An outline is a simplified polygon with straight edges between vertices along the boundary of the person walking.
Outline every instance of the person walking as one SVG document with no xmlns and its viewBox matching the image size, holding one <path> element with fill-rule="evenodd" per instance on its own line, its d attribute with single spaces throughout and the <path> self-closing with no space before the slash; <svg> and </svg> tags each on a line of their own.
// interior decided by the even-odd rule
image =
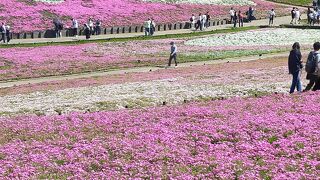
<svg viewBox="0 0 320 180">
<path fill-rule="evenodd" d="M 243 21 L 244 17 L 242 13 L 241 12 L 240 10 L 238 13 L 238 15 L 239 27 L 243 27 Z"/>
<path fill-rule="evenodd" d="M 3 43 L 6 43 L 6 32 L 7 34 L 6 29 L 5 23 L 2 23 L 0 28 L 1 36 L 0 42 L 3 41 Z"/>
<path fill-rule="evenodd" d="M 234 28 L 236 28 L 237 24 L 237 13 L 235 11 L 233 19 Z"/>
<path fill-rule="evenodd" d="M 95 33 L 96 35 L 100 35 L 101 34 L 101 30 L 102 22 L 98 19 L 97 21 L 96 19 L 95 26 Z"/>
<path fill-rule="evenodd" d="M 87 40 L 90 39 L 91 33 L 90 27 L 86 24 L 84 24 L 84 33 L 86 37 Z"/>
<path fill-rule="evenodd" d="M 150 27 L 150 35 L 153 36 L 156 28 L 156 24 L 153 18 L 151 18 Z"/>
<path fill-rule="evenodd" d="M 203 14 L 202 16 L 201 27 L 202 25 L 202 30 L 203 30 L 207 27 L 205 25 L 207 20 L 206 19 L 207 16 L 205 15 L 207 14 Z"/>
<path fill-rule="evenodd" d="M 72 19 L 72 35 L 76 37 L 78 37 L 78 31 L 79 25 L 77 20 L 73 18 Z"/>
<path fill-rule="evenodd" d="M 317 0 L 313 0 L 312 5 L 314 9 L 317 7 Z"/>
<path fill-rule="evenodd" d="M 294 24 L 300 24 L 301 15 L 299 9 L 297 8 L 296 7 L 295 11 Z"/>
<path fill-rule="evenodd" d="M 318 90 L 320 89 L 320 83 L 319 79 L 320 75 L 320 53 L 319 54 L 320 47 L 320 43 L 318 42 L 317 42 L 313 44 L 313 48 L 314 50 L 309 53 L 306 64 L 305 69 L 307 73 L 307 75 L 306 79 L 310 81 L 309 82 L 304 91 L 308 91 L 312 89 L 313 91 Z"/>
<path fill-rule="evenodd" d="M 273 25 L 275 17 L 276 17 L 276 14 L 273 8 L 269 13 L 269 26 Z"/>
<path fill-rule="evenodd" d="M 289 55 L 288 62 L 289 74 L 293 75 L 292 76 L 292 82 L 290 90 L 290 94 L 292 94 L 294 91 L 296 87 L 297 89 L 297 91 L 300 92 L 302 91 L 301 77 L 302 63 L 302 56 L 300 50 L 300 44 L 297 42 L 296 41 L 293 45 Z"/>
<path fill-rule="evenodd" d="M 60 20 L 56 19 L 53 20 L 53 21 L 55 33 L 56 34 L 56 38 L 58 38 L 62 37 L 62 33 L 61 32 L 63 28 L 63 26 Z"/>
<path fill-rule="evenodd" d="M 89 27 L 91 35 L 94 35 L 94 24 L 92 18 L 89 18 L 87 25 Z"/>
<path fill-rule="evenodd" d="M 191 26 L 191 30 L 195 30 L 196 24 L 196 19 L 193 13 L 190 19 Z"/>
<path fill-rule="evenodd" d="M 209 13 L 208 11 L 206 14 L 206 18 L 205 27 L 208 28 L 209 26 L 209 22 L 211 18 L 210 14 Z"/>
<path fill-rule="evenodd" d="M 293 24 L 295 18 L 296 10 L 294 6 L 293 9 L 291 11 L 291 20 L 290 24 Z"/>
<path fill-rule="evenodd" d="M 11 39 L 11 31 L 10 33 L 11 28 L 8 24 L 6 27 L 6 33 L 7 43 L 9 43 Z"/>
<path fill-rule="evenodd" d="M 202 14 L 200 13 L 197 21 L 196 30 L 200 29 L 200 31 L 204 30 L 202 28 Z"/>
<path fill-rule="evenodd" d="M 309 25 L 311 25 L 311 19 L 310 15 L 312 12 L 310 8 L 311 7 L 308 7 L 307 14 L 307 20 Z"/>
<path fill-rule="evenodd" d="M 229 12 L 230 18 L 230 22 L 233 23 L 234 21 L 235 14 L 235 10 L 233 8 L 232 6 Z"/>
<path fill-rule="evenodd" d="M 175 64 L 176 67 L 177 65 L 177 47 L 174 42 L 170 42 L 171 48 L 169 60 L 168 65 L 170 68 L 172 60 L 174 60 Z"/>
<path fill-rule="evenodd" d="M 247 17 L 249 22 L 250 22 L 255 19 L 254 14 L 254 10 L 250 5 L 248 12 L 247 11 L 248 14 L 247 15 L 249 16 Z"/>
<path fill-rule="evenodd" d="M 145 36 L 149 36 L 150 35 L 151 21 L 152 20 L 148 19 L 144 22 Z"/>
</svg>

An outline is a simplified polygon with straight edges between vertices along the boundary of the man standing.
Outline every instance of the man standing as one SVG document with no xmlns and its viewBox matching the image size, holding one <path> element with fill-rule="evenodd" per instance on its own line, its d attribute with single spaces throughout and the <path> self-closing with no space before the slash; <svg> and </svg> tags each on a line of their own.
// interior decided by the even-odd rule
<svg viewBox="0 0 320 180">
<path fill-rule="evenodd" d="M 314 51 L 311 51 L 308 56 L 305 69 L 306 69 L 307 74 L 307 78 L 309 81 L 309 83 L 304 91 L 308 91 L 312 89 L 313 91 L 320 90 L 320 68 L 320 52 L 319 54 L 320 47 L 320 43 L 318 42 L 317 42 L 313 44 Z"/>
<path fill-rule="evenodd" d="M 209 22 L 211 18 L 209 14 L 209 12 L 207 12 L 206 15 L 206 20 L 205 27 L 208 28 L 209 26 Z"/>
<path fill-rule="evenodd" d="M 101 26 L 102 24 L 100 20 L 96 20 L 95 25 L 95 27 L 96 35 L 100 35 L 101 33 Z"/>
<path fill-rule="evenodd" d="M 72 19 L 72 32 L 73 30 L 72 35 L 76 37 L 78 36 L 78 27 L 79 29 L 78 21 L 74 19 Z"/>
<path fill-rule="evenodd" d="M 296 12 L 295 7 L 293 7 L 293 9 L 291 11 L 291 16 L 292 20 L 291 20 L 290 24 L 293 24 L 294 18 L 295 20 Z"/>
<path fill-rule="evenodd" d="M 8 24 L 6 27 L 6 33 L 7 43 L 9 43 L 11 39 L 11 37 L 10 28 L 11 28 Z"/>
<path fill-rule="evenodd" d="M 153 18 L 151 18 L 150 27 L 150 35 L 153 36 L 155 31 L 156 25 L 156 24 Z"/>
<path fill-rule="evenodd" d="M 196 19 L 193 13 L 190 19 L 191 26 L 191 30 L 195 30 L 196 20 Z"/>
<path fill-rule="evenodd" d="M 196 29 L 197 31 L 200 27 L 200 31 L 202 31 L 202 14 L 200 13 L 197 21 Z"/>
<path fill-rule="evenodd" d="M 149 36 L 150 35 L 151 21 L 149 18 L 148 20 L 144 22 L 145 34 L 145 36 Z"/>
<path fill-rule="evenodd" d="M 300 12 L 298 9 L 297 7 L 295 11 L 294 24 L 300 24 L 300 15 L 301 17 Z"/>
<path fill-rule="evenodd" d="M 174 42 L 172 42 L 170 43 L 171 47 L 171 51 L 168 65 L 170 68 L 172 60 L 174 60 L 175 64 L 176 67 L 177 65 L 177 47 Z"/>
<path fill-rule="evenodd" d="M 275 16 L 276 16 L 274 9 L 272 9 L 269 13 L 269 26 L 273 25 Z"/>
<path fill-rule="evenodd" d="M 202 24 L 201 22 L 202 26 L 202 30 L 204 30 L 206 26 L 205 26 L 207 19 L 205 18 L 207 18 L 206 14 L 203 14 L 202 17 Z"/>
<path fill-rule="evenodd" d="M 232 6 L 229 12 L 231 24 L 232 23 L 234 22 L 235 12 Z"/>
<path fill-rule="evenodd" d="M 95 34 L 94 33 L 94 24 L 92 19 L 90 17 L 87 24 L 90 30 L 91 35 Z"/>
<path fill-rule="evenodd" d="M 6 42 L 6 34 L 7 30 L 6 32 L 6 27 L 4 23 L 3 22 L 0 28 L 1 36 L 1 38 L 0 43 L 2 40 L 5 44 Z"/>
</svg>

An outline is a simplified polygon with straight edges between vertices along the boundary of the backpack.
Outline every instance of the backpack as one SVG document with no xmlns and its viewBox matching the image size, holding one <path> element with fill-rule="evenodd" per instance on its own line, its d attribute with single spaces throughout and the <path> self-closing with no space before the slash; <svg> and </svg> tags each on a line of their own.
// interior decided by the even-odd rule
<svg viewBox="0 0 320 180">
<path fill-rule="evenodd" d="M 318 61 L 317 63 L 317 61 L 316 57 L 318 54 L 319 53 L 310 52 L 308 56 L 308 58 L 306 64 L 305 69 L 307 73 L 311 74 L 315 73 Z"/>
<path fill-rule="evenodd" d="M 191 22 L 193 22 L 193 18 L 191 16 L 190 21 Z"/>
</svg>

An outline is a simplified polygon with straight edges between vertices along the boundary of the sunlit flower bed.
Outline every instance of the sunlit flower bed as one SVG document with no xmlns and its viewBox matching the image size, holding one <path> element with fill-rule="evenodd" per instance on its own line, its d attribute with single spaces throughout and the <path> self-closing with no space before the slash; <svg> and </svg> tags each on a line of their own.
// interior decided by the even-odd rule
<svg viewBox="0 0 320 180">
<path fill-rule="evenodd" d="M 142 108 L 162 105 L 164 101 L 167 104 L 181 104 L 185 101 L 197 101 L 224 98 L 228 98 L 236 96 L 258 96 L 276 92 L 281 93 L 289 92 L 290 78 L 287 74 L 286 60 L 279 59 L 277 60 L 262 60 L 255 62 L 232 63 L 192 67 L 188 68 L 181 68 L 170 70 L 160 70 L 155 72 L 137 73 L 122 75 L 109 76 L 105 77 L 101 81 L 97 78 L 93 78 L 48 84 L 43 85 L 44 89 L 38 88 L 36 84 L 29 87 L 32 91 L 21 91 L 15 88 L 8 89 L 9 92 L 19 92 L 16 94 L 8 93 L 0 98 L 0 104 L 1 106 L 0 115 L 9 116 L 21 114 L 63 114 L 76 111 L 85 112 L 89 111 L 112 110 L 128 108 Z M 96 82 L 103 81 L 100 84 Z"/>
<path fill-rule="evenodd" d="M 59 116 L 27 117 L 0 119 L 0 179 L 127 179 L 131 178 L 146 179 L 276 179 L 317 179 L 320 175 L 319 155 L 320 150 L 319 93 L 311 93 L 291 96 L 281 95 L 274 95 L 261 98 L 250 98 L 246 99 L 236 98 L 220 101 L 213 101 L 201 104 L 197 103 L 170 107 L 161 107 L 142 110 L 124 110 L 113 112 L 101 112 L 85 114 L 74 113 L 69 115 Z"/>
<path fill-rule="evenodd" d="M 276 28 L 271 29 L 267 29 L 253 30 L 243 32 L 231 33 L 222 35 L 220 34 L 207 37 L 189 40 L 185 44 L 189 45 L 198 46 L 218 47 L 222 48 L 224 47 L 231 48 L 242 47 L 265 46 L 291 46 L 295 42 L 299 42 L 300 44 L 309 46 L 308 48 L 312 47 L 312 43 L 319 41 L 320 32 L 318 30 L 312 29 Z"/>
<path fill-rule="evenodd" d="M 244 12 L 248 9 L 248 5 L 256 5 L 253 7 L 257 8 L 257 14 L 261 14 L 265 17 L 266 12 L 272 8 L 276 8 L 278 16 L 289 12 L 289 9 L 260 0 L 239 0 L 235 1 L 227 0 L 207 0 L 179 1 L 185 3 L 166 3 L 173 1 L 151 2 L 146 2 L 142 0 L 66 0 L 59 3 L 53 3 L 39 2 L 32 0 L 0 0 L 0 17 L 2 17 L 1 21 L 5 22 L 11 25 L 14 32 L 21 32 L 50 29 L 53 28 L 52 19 L 58 17 L 64 21 L 65 27 L 71 25 L 70 18 L 77 18 L 82 26 L 90 17 L 102 20 L 102 24 L 109 27 L 114 26 L 142 25 L 145 20 L 150 17 L 153 17 L 157 23 L 171 23 L 184 22 L 189 20 L 191 15 L 194 14 L 210 12 L 212 18 L 227 17 L 230 6 L 227 5 L 234 4 L 236 9 L 240 9 Z M 46 0 L 37 0 L 41 2 Z M 58 1 L 51 1 L 52 2 L 60 2 Z"/>
</svg>

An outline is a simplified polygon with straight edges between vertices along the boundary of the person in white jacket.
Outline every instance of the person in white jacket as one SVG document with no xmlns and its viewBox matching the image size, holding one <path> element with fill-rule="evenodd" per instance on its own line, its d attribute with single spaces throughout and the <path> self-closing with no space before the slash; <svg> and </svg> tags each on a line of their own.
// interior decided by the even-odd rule
<svg viewBox="0 0 320 180">
<path fill-rule="evenodd" d="M 276 18 L 276 14 L 273 8 L 271 11 L 269 11 L 268 15 L 269 13 L 269 26 L 273 25 L 274 21 L 275 16 Z"/>
<path fill-rule="evenodd" d="M 300 22 L 300 17 L 301 15 L 299 10 L 298 9 L 297 7 L 295 11 L 294 24 L 300 24 L 300 23 L 299 20 Z"/>
<path fill-rule="evenodd" d="M 72 35 L 76 37 L 78 36 L 78 31 L 79 25 L 77 20 L 73 18 L 72 21 Z"/>
<path fill-rule="evenodd" d="M 191 26 L 191 30 L 195 30 L 196 20 L 195 16 L 193 13 L 190 19 Z"/>
</svg>

